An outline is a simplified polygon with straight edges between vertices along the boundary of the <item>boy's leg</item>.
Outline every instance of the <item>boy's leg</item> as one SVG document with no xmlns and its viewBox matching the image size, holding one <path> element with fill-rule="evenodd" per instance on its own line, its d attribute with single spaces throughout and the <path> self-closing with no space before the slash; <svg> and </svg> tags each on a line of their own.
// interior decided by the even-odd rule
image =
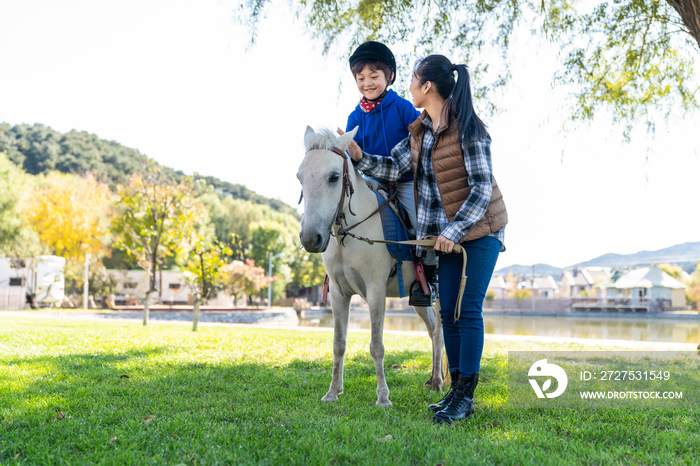
<svg viewBox="0 0 700 466">
<path fill-rule="evenodd" d="M 404 207 L 408 214 L 413 228 L 415 229 L 417 225 L 416 209 L 415 202 L 413 181 L 407 182 L 397 183 L 397 197 L 402 206 Z"/>
</svg>

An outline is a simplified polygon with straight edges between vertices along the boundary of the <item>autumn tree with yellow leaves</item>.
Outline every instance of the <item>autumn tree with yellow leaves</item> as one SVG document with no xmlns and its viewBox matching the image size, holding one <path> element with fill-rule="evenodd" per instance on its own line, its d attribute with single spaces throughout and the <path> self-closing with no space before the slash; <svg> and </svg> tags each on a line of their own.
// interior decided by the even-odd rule
<svg viewBox="0 0 700 466">
<path fill-rule="evenodd" d="M 88 252 L 96 263 L 110 251 L 109 220 L 113 211 L 113 195 L 108 186 L 89 175 L 82 177 L 75 175 L 52 172 L 45 176 L 37 177 L 29 196 L 22 209 L 23 220 L 36 231 L 42 244 L 46 246 L 50 253 L 66 258 L 66 278 L 78 287 L 82 286 L 83 278 L 82 269 Z"/>
</svg>

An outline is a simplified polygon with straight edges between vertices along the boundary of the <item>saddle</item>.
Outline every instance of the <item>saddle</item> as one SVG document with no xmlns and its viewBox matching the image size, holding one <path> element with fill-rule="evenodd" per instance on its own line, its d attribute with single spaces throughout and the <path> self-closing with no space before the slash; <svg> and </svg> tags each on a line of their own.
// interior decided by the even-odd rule
<svg viewBox="0 0 700 466">
<path fill-rule="evenodd" d="M 415 247 L 403 243 L 407 241 L 415 240 L 415 230 L 411 224 L 409 215 L 403 205 L 399 203 L 394 193 L 395 185 L 380 185 L 375 192 L 380 206 L 389 198 L 393 198 L 387 207 L 380 211 L 386 247 L 391 256 L 397 260 L 389 276 L 389 280 L 397 275 L 399 290 L 399 296 L 403 298 L 405 294 L 402 266 L 403 261 L 409 261 L 413 264 L 419 285 L 427 290 L 422 264 L 416 262 L 414 254 Z"/>
<path fill-rule="evenodd" d="M 407 211 L 395 198 L 383 209 L 380 212 L 385 239 L 391 241 L 403 241 L 415 239 L 415 230 L 410 226 L 410 222 Z M 399 261 L 412 260 L 410 246 L 403 244 L 398 244 L 386 243 L 387 249 L 392 256 Z M 391 193 L 380 187 L 375 192 L 379 205 L 385 203 L 387 198 L 391 197 Z"/>
</svg>

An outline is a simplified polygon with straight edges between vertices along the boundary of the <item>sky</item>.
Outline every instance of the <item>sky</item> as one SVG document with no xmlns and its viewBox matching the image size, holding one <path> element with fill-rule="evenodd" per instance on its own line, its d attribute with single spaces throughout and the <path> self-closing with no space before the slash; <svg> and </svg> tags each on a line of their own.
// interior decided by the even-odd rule
<svg viewBox="0 0 700 466">
<path fill-rule="evenodd" d="M 265 196 L 296 206 L 301 188 L 295 176 L 304 155 L 303 136 L 306 127 L 345 127 L 347 117 L 360 98 L 343 56 L 323 57 L 321 48 L 290 11 L 286 0 L 276 0 L 259 26 L 258 42 L 249 47 L 247 31 L 234 21 L 235 3 L 217 0 L 167 1 L 67 1 L 0 0 L 0 121 L 12 124 L 43 124 L 59 131 L 86 131 L 136 149 L 164 165 L 241 184 Z M 641 125 L 633 131 L 631 143 L 623 143 L 621 133 L 605 116 L 573 130 L 563 131 L 566 92 L 549 86 L 557 65 L 555 51 L 526 34 L 513 41 L 512 82 L 497 98 L 502 112 L 486 121 L 491 135 L 494 172 L 510 213 L 505 239 L 507 251 L 501 254 L 497 266 L 540 263 L 563 267 L 611 252 L 625 254 L 700 240 L 700 221 L 698 215 L 700 160 L 700 112 L 688 115 L 675 114 L 651 137 Z M 336 49 L 341 53 L 348 47 L 341 43 Z"/>
</svg>

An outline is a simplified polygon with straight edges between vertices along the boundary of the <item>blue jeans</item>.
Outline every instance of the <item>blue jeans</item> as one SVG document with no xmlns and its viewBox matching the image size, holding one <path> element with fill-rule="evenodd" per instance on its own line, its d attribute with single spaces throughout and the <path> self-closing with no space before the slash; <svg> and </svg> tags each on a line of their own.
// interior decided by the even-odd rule
<svg viewBox="0 0 700 466">
<path fill-rule="evenodd" d="M 466 274 L 468 278 L 463 296 L 460 318 L 455 323 L 454 314 L 460 285 L 462 266 L 462 255 L 453 253 L 440 256 L 438 272 L 440 305 L 446 351 L 450 372 L 459 369 L 461 376 L 470 377 L 479 372 L 484 340 L 484 331 L 482 311 L 483 301 L 499 255 L 501 244 L 496 238 L 487 236 L 476 240 L 461 243 L 467 254 Z"/>
</svg>

